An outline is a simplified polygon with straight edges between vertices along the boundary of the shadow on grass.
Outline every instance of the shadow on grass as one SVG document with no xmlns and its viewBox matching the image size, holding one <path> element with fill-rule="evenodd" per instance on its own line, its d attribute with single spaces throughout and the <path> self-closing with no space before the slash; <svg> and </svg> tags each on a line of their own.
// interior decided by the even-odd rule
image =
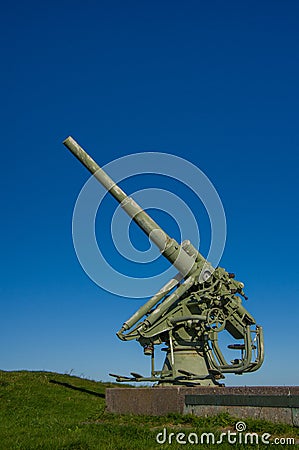
<svg viewBox="0 0 299 450">
<path fill-rule="evenodd" d="M 86 389 L 86 388 L 74 386 L 70 384 L 65 382 L 61 382 L 53 379 L 50 379 L 49 382 L 55 384 L 63 386 L 70 389 L 75 390 L 86 393 L 92 395 L 102 398 L 105 398 L 105 394 L 101 393 L 99 393 Z"/>
</svg>

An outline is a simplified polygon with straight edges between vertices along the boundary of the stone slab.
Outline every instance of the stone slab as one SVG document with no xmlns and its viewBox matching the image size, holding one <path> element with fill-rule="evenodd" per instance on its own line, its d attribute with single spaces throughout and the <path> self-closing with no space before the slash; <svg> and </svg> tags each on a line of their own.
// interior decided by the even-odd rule
<svg viewBox="0 0 299 450">
<path fill-rule="evenodd" d="M 183 413 L 184 405 L 184 395 L 181 387 L 151 387 L 149 388 L 112 388 L 106 389 L 106 407 L 108 412 L 123 414 L 152 415 L 164 415 L 170 413 Z"/>
<path fill-rule="evenodd" d="M 278 423 L 287 423 L 293 425 L 298 426 L 298 405 L 292 402 L 288 408 L 285 401 L 281 402 L 277 401 L 273 407 L 269 407 L 269 398 L 275 396 L 286 397 L 291 396 L 295 398 L 299 395 L 299 386 L 259 386 L 237 387 L 191 387 L 173 386 L 165 387 L 155 386 L 156 387 L 133 388 L 111 388 L 106 390 L 106 407 L 108 412 L 120 414 L 153 415 L 164 415 L 170 413 L 192 414 L 201 416 L 214 415 L 225 411 L 234 416 L 240 419 L 245 419 L 249 417 L 272 421 Z M 251 398 L 261 398 L 257 406 L 251 406 L 255 404 L 252 400 L 248 405 L 244 405 L 244 396 L 248 396 Z M 194 404 L 194 397 L 202 395 L 207 404 Z M 229 397 L 234 398 L 239 395 L 240 402 L 232 401 L 230 406 Z M 193 404 L 188 404 L 188 399 L 193 398 Z M 283 406 L 276 406 L 281 403 L 285 405 Z M 206 401 L 209 396 L 210 401 Z M 222 399 L 218 396 L 224 396 Z"/>
</svg>

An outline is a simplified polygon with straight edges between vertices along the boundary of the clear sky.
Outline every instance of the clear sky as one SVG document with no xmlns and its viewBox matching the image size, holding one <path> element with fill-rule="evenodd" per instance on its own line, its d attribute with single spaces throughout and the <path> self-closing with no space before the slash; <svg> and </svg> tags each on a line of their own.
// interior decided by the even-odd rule
<svg viewBox="0 0 299 450">
<path fill-rule="evenodd" d="M 34 2 L 29 0 L 2 5 L 1 136 L 1 320 L 1 370 L 23 369 L 68 372 L 108 381 L 108 372 L 127 374 L 132 370 L 145 374 L 149 372 L 149 363 L 138 344 L 120 342 L 114 334 L 143 301 L 124 299 L 101 289 L 87 277 L 77 260 L 71 234 L 73 209 L 78 195 L 89 174 L 62 145 L 62 139 L 72 134 L 101 165 L 128 154 L 151 151 L 171 153 L 191 161 L 208 176 L 220 195 L 227 218 L 227 239 L 225 251 L 220 264 L 244 282 L 249 299 L 245 306 L 264 328 L 266 353 L 264 365 L 257 373 L 239 377 L 228 376 L 226 384 L 298 384 L 299 365 L 298 356 L 299 335 L 298 242 L 299 219 L 298 206 L 298 155 L 299 3 L 294 1 L 250 1 L 128 2 L 71 1 Z M 203 254 L 209 238 L 207 218 L 194 198 L 182 189 L 180 193 L 200 223 Z M 129 192 L 147 187 L 176 190 L 172 182 L 148 175 L 125 184 Z M 110 227 L 111 211 L 117 205 L 112 198 L 100 218 L 103 229 Z M 166 216 L 160 217 L 169 234 L 177 234 L 176 225 Z M 132 226 L 130 232 L 142 248 L 144 242 Z M 109 241 L 102 245 L 109 255 Z"/>
</svg>

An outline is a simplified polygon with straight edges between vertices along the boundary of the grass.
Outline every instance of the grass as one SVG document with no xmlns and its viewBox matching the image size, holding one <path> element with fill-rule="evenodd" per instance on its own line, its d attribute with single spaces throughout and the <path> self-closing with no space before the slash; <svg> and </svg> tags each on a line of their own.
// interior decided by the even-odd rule
<svg viewBox="0 0 299 450">
<path fill-rule="evenodd" d="M 246 444 L 197 445 L 172 443 L 158 444 L 155 436 L 166 427 L 168 435 L 172 432 L 176 434 L 182 432 L 188 434 L 194 431 L 199 436 L 204 432 L 212 432 L 219 437 L 221 432 L 232 430 L 237 419 L 224 414 L 214 417 L 203 418 L 188 415 L 184 416 L 175 414 L 159 417 L 109 414 L 105 412 L 105 388 L 118 386 L 112 383 L 101 383 L 73 376 L 47 372 L 30 372 L 26 371 L 10 372 L 0 371 L 0 450 L 94 450 L 137 450 L 206 448 L 248 448 Z M 262 421 L 246 419 L 247 431 L 261 434 L 266 432 L 276 437 L 293 437 L 299 442 L 299 429 L 286 425 L 276 425 Z M 275 448 L 294 448 L 294 445 L 275 445 Z M 269 445 L 259 445 L 259 448 L 269 448 Z"/>
</svg>

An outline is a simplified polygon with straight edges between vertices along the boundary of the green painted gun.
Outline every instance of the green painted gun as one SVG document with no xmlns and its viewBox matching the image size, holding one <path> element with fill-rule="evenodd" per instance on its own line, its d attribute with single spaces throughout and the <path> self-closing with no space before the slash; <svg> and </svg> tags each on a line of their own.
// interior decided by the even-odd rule
<svg viewBox="0 0 299 450">
<path fill-rule="evenodd" d="M 125 381 L 156 382 L 160 385 L 220 385 L 219 380 L 224 378 L 224 373 L 232 373 L 239 374 L 256 371 L 263 363 L 264 351 L 262 326 L 256 325 L 255 320 L 242 304 L 242 297 L 247 299 L 243 291 L 244 284 L 235 280 L 234 275 L 219 267 L 214 269 L 189 241 L 184 241 L 180 244 L 166 234 L 164 230 L 131 198 L 126 195 L 117 185 L 78 144 L 72 137 L 68 137 L 63 143 L 120 204 L 122 208 L 136 223 L 159 249 L 162 255 L 178 269 L 178 274 L 163 287 L 124 323 L 117 335 L 121 340 L 137 340 L 144 349 L 144 354 L 151 356 L 151 376 L 146 377 L 131 371 L 131 377 L 111 374 L 118 382 Z M 236 341 L 227 347 L 232 350 L 241 352 L 228 363 L 219 347 L 218 336 L 225 329 Z M 161 371 L 155 370 L 155 345 L 165 344 L 166 358 Z"/>
</svg>

